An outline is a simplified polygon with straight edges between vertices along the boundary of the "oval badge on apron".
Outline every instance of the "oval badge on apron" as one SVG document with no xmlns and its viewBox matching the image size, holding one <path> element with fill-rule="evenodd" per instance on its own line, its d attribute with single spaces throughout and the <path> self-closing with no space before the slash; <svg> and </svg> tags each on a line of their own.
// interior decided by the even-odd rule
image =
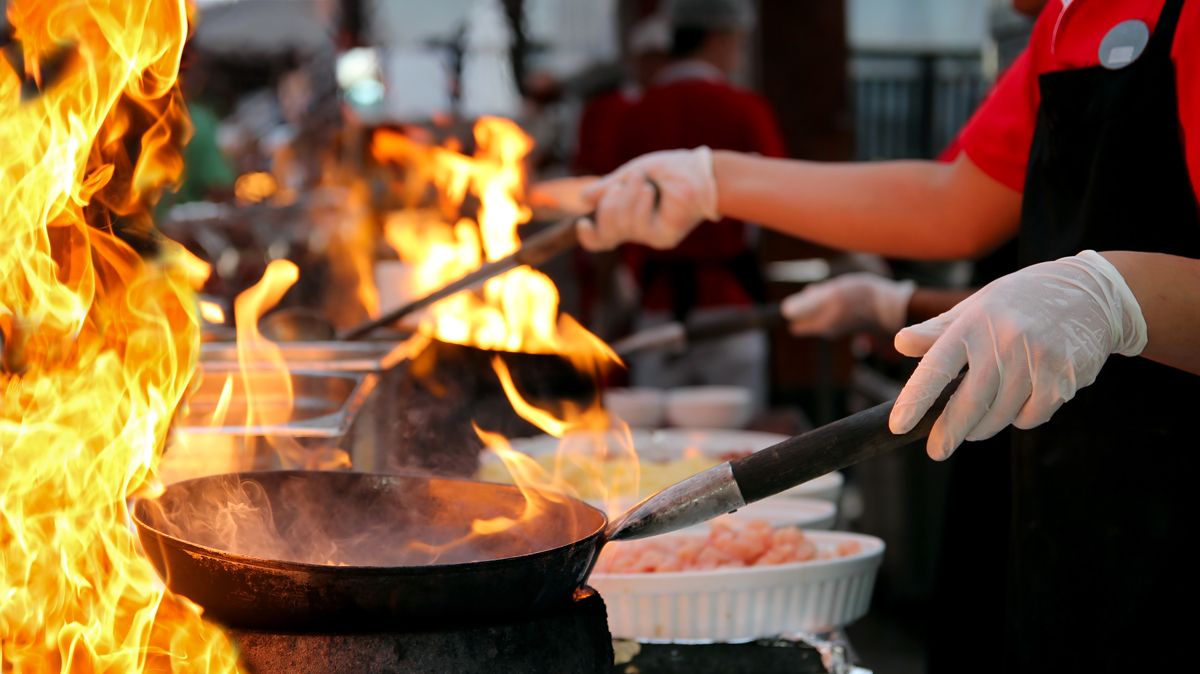
<svg viewBox="0 0 1200 674">
<path fill-rule="evenodd" d="M 1099 60 L 1104 67 L 1113 70 L 1122 68 L 1134 62 L 1142 53 L 1149 42 L 1150 32 L 1146 23 L 1140 20 L 1133 19 L 1119 23 L 1110 30 L 1103 39 L 1099 48 Z"/>
</svg>

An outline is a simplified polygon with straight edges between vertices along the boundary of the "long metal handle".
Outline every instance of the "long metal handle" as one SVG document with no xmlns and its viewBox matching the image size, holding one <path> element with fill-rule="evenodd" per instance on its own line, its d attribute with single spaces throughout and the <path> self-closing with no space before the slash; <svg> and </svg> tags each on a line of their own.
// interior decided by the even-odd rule
<svg viewBox="0 0 1200 674">
<path fill-rule="evenodd" d="M 934 423 L 961 381 L 961 375 L 949 384 L 919 423 L 910 432 L 900 435 L 891 433 L 887 420 L 896 401 L 887 402 L 792 438 L 733 462 L 725 462 L 660 491 L 633 507 L 610 525 L 606 533 L 607 540 L 629 540 L 667 533 L 695 525 L 816 478 L 927 437 Z"/>
<path fill-rule="evenodd" d="M 785 322 L 779 303 L 755 306 L 756 307 L 734 309 L 724 312 L 699 316 L 687 321 L 685 329 L 688 342 L 692 343 L 721 338 L 752 330 L 772 328 Z"/>
<path fill-rule="evenodd" d="M 785 322 L 779 304 L 770 304 L 751 308 L 738 308 L 693 318 L 684 323 L 671 322 L 641 330 L 612 344 L 613 351 L 623 357 L 650 350 L 671 348 L 682 349 L 690 344 L 727 337 L 751 330 L 772 328 Z"/>
<path fill-rule="evenodd" d="M 577 217 L 571 217 L 555 224 L 527 240 L 518 251 L 499 260 L 487 263 L 476 270 L 420 298 L 391 311 L 377 318 L 354 327 L 342 334 L 340 340 L 356 340 L 364 337 L 374 330 L 391 324 L 406 316 L 426 308 L 457 293 L 479 287 L 487 281 L 522 265 L 537 266 L 570 249 L 578 243 L 576 231 Z"/>
<path fill-rule="evenodd" d="M 887 423 L 896 400 L 886 402 L 782 442 L 732 462 L 731 471 L 747 504 L 781 492 L 818 477 L 925 438 L 929 435 L 933 425 L 961 381 L 961 376 L 950 383 L 914 428 L 905 434 L 892 434 Z"/>
</svg>

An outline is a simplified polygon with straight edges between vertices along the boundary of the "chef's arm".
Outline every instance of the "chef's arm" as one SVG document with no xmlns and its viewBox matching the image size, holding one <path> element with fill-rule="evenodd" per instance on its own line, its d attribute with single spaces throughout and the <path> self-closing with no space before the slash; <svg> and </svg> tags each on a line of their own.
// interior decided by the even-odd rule
<svg viewBox="0 0 1200 674">
<path fill-rule="evenodd" d="M 1021 194 L 988 176 L 964 155 L 954 162 L 904 161 L 842 164 L 773 159 L 725 151 L 712 153 L 718 208 L 723 215 L 754 222 L 826 246 L 912 259 L 960 259 L 980 256 L 1013 236 L 1019 225 Z"/>
<path fill-rule="evenodd" d="M 1148 342 L 1141 355 L 1151 360 L 1196 374 L 1200 374 L 1200 260 L 1164 254 L 1120 251 L 1109 251 L 1102 254 L 1121 274 L 1137 299 L 1146 322 Z"/>
</svg>

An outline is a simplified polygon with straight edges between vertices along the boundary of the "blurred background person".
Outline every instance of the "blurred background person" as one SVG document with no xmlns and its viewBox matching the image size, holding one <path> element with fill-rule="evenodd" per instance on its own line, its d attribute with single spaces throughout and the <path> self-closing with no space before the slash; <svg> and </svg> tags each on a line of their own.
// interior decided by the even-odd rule
<svg viewBox="0 0 1200 674">
<path fill-rule="evenodd" d="M 671 44 L 670 24 L 661 15 L 652 15 L 636 24 L 631 31 L 628 40 L 628 74 L 619 87 L 600 93 L 588 100 L 580 116 L 573 170 L 577 175 L 603 175 L 615 169 L 621 164 L 616 145 L 626 113 L 639 101 L 643 92 L 668 63 Z"/>
<path fill-rule="evenodd" d="M 771 106 L 758 94 L 736 87 L 731 81 L 741 66 L 748 31 L 753 27 L 754 15 L 750 3 L 740 0 L 677 0 L 669 5 L 671 32 L 670 62 L 657 72 L 638 101 L 625 114 L 614 146 L 619 163 L 648 152 L 704 146 L 781 157 L 787 152 Z M 638 283 L 641 309 L 633 328 L 644 329 L 673 320 L 681 321 L 700 313 L 763 302 L 766 298 L 765 282 L 755 252 L 752 228 L 742 221 L 727 218 L 703 224 L 675 250 L 659 251 L 639 246 L 627 246 L 620 257 Z M 684 355 L 645 353 L 631 359 L 631 377 L 634 384 L 668 387 L 695 385 L 738 385 L 751 389 L 758 411 L 767 402 L 767 339 L 762 333 L 748 333 L 693 347 Z"/>
<path fill-rule="evenodd" d="M 628 65 L 624 82 L 619 86 L 599 94 L 587 101 L 580 116 L 572 166 L 573 173 L 581 176 L 604 175 L 622 164 L 616 145 L 626 116 L 661 70 L 668 64 L 671 41 L 670 22 L 661 14 L 655 13 L 637 22 L 632 28 L 628 37 Z M 630 312 L 636 305 L 636 293 L 625 269 L 619 267 L 615 253 L 593 254 L 578 249 L 573 256 L 579 285 L 581 318 L 599 335 L 612 338 L 630 329 Z"/>
</svg>

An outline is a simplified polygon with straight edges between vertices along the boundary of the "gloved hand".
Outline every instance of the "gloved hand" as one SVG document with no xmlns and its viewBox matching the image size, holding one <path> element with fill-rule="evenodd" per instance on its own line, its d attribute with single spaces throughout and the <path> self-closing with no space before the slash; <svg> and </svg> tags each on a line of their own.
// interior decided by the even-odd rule
<svg viewBox="0 0 1200 674">
<path fill-rule="evenodd" d="M 655 248 L 666 249 L 675 247 L 702 221 L 720 219 L 717 209 L 717 188 L 713 170 L 711 150 L 705 146 L 690 150 L 674 150 L 651 153 L 631 161 L 584 190 L 581 197 L 598 212 L 595 221 L 581 220 L 579 227 L 580 243 L 588 250 L 609 250 L 625 242 L 641 243 Z M 658 191 L 658 205 L 655 205 L 655 185 Z"/>
<path fill-rule="evenodd" d="M 903 330 L 895 338 L 896 349 L 907 356 L 924 356 L 898 398 L 890 417 L 890 429 L 897 434 L 912 430 L 947 384 L 967 365 L 970 369 L 934 426 L 926 447 L 929 455 L 938 461 L 949 457 L 962 441 L 988 439 L 1010 424 L 1025 430 L 1043 424 L 1080 389 L 1093 383 L 1110 354 L 1137 356 L 1147 343 L 1147 326 L 1136 298 L 1116 268 L 1095 251 L 1084 251 L 1078 255 L 1032 266 L 996 280 L 939 317 Z"/>
<path fill-rule="evenodd" d="M 785 299 L 782 304 L 782 314 L 789 320 L 792 333 L 799 336 L 817 335 L 834 337 L 857 330 L 876 330 L 894 333 L 904 327 L 908 304 L 915 287 L 913 281 L 895 281 L 875 274 L 862 272 L 843 275 L 822 283 L 811 285 Z"/>
</svg>

